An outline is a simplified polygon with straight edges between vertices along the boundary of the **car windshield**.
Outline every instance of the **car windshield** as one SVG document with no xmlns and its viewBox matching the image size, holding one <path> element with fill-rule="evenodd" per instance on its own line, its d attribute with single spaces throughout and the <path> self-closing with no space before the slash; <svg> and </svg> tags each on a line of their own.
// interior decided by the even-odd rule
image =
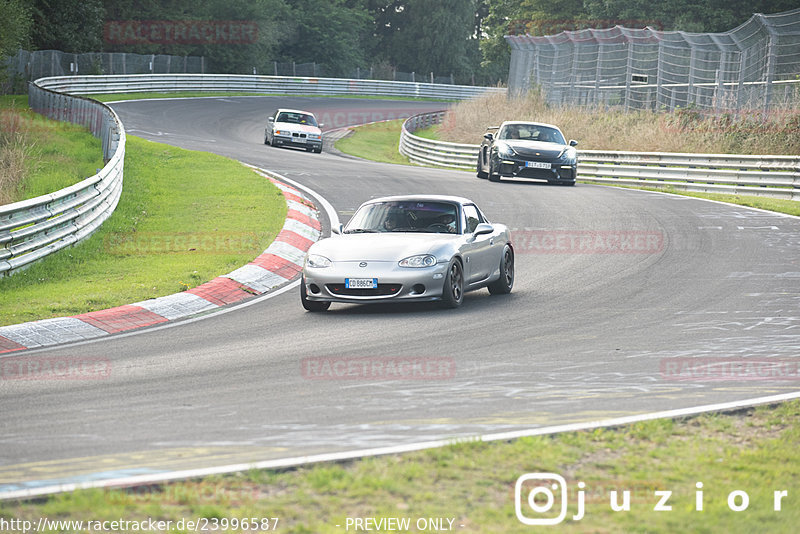
<svg viewBox="0 0 800 534">
<path fill-rule="evenodd" d="M 388 201 L 369 204 L 360 208 L 345 227 L 344 233 L 405 232 L 440 233 L 460 233 L 460 227 L 457 216 L 458 212 L 456 204 L 436 201 Z"/>
<path fill-rule="evenodd" d="M 276 122 L 288 123 L 293 124 L 302 124 L 306 125 L 317 126 L 317 122 L 313 116 L 309 114 L 292 112 L 282 112 L 277 116 Z"/>
<path fill-rule="evenodd" d="M 555 143 L 560 144 L 566 144 L 563 136 L 557 129 L 535 124 L 506 124 L 498 134 L 498 138 L 504 140 L 526 140 Z"/>
</svg>

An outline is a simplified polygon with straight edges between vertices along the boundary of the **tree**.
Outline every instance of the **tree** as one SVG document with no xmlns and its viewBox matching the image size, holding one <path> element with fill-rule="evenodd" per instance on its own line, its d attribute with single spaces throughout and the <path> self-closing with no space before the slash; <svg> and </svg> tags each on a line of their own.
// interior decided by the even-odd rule
<svg viewBox="0 0 800 534">
<path fill-rule="evenodd" d="M 326 74 L 330 76 L 349 76 L 356 67 L 363 65 L 365 58 L 365 43 L 369 38 L 370 18 L 364 2 L 356 0 L 289 0 L 291 17 L 284 21 L 284 26 L 287 31 L 286 38 L 281 42 L 280 57 L 286 60 L 322 63 L 326 68 Z"/>
<path fill-rule="evenodd" d="M 28 44 L 32 19 L 29 7 L 21 0 L 0 0 L 0 64 L 5 57 L 13 54 L 20 48 L 24 47 Z"/>
<path fill-rule="evenodd" d="M 31 32 L 31 40 L 34 48 L 40 50 L 54 49 L 72 53 L 95 52 L 102 49 L 102 32 L 104 16 L 104 8 L 101 0 L 33 0 L 31 7 L 33 18 L 33 24 Z"/>
</svg>

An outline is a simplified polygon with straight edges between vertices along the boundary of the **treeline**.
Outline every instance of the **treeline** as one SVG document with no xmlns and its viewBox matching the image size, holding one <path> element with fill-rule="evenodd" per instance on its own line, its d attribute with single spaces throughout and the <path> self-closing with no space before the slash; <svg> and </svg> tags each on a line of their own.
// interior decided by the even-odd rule
<svg viewBox="0 0 800 534">
<path fill-rule="evenodd" d="M 55 49 L 67 52 L 121 52 L 205 56 L 209 72 L 272 72 L 272 61 L 321 64 L 329 76 L 348 76 L 356 67 L 444 76 L 453 74 L 457 83 L 493 84 L 506 79 L 510 52 L 503 35 L 525 33 L 540 35 L 588 27 L 608 27 L 617 25 L 697 32 L 727 31 L 746 21 L 754 12 L 773 13 L 797 8 L 795 0 L 668 0 L 659 3 L 648 0 L 194 0 L 0 0 L 0 57 L 12 54 L 18 47 L 33 50 Z M 214 21 L 200 27 L 198 21 Z"/>
</svg>

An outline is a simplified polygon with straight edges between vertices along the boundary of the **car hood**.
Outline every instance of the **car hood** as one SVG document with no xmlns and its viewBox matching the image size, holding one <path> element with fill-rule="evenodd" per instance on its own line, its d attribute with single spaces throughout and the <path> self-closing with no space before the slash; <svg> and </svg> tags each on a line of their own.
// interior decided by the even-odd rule
<svg viewBox="0 0 800 534">
<path fill-rule="evenodd" d="M 313 245 L 309 250 L 309 254 L 318 254 L 326 257 L 332 261 L 398 261 L 411 255 L 434 253 L 442 247 L 452 243 L 462 237 L 456 234 L 400 233 L 380 233 L 344 234 L 321 240 Z"/>
<path fill-rule="evenodd" d="M 546 158 L 556 158 L 566 147 L 566 145 L 538 141 L 516 140 L 503 140 L 518 154 L 524 156 L 540 156 Z"/>
<path fill-rule="evenodd" d="M 319 128 L 314 126 L 294 123 L 276 122 L 274 128 L 284 130 L 290 130 L 296 132 L 301 132 L 309 134 L 318 134 L 322 131 Z"/>
</svg>

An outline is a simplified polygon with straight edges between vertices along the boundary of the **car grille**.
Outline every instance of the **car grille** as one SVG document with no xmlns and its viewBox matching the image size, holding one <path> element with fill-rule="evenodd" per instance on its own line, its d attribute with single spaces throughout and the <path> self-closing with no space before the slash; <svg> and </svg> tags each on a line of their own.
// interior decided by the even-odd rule
<svg viewBox="0 0 800 534">
<path fill-rule="evenodd" d="M 518 172 L 517 176 L 526 178 L 547 180 L 551 180 L 557 177 L 553 169 L 540 169 L 528 167 L 523 167 Z"/>
<path fill-rule="evenodd" d="M 374 289 L 354 289 L 346 288 L 344 284 L 327 284 L 326 287 L 331 294 L 345 296 L 388 296 L 398 293 L 403 286 L 400 284 L 378 284 L 378 287 Z"/>
<path fill-rule="evenodd" d="M 296 133 L 292 133 L 292 137 L 306 138 L 307 136 L 307 134 L 303 133 L 298 133 L 294 132 Z"/>
<path fill-rule="evenodd" d="M 549 150 L 535 149 L 514 145 L 513 150 L 520 156 L 537 161 L 550 161 L 555 160 L 559 155 L 562 149 L 554 150 Z"/>
</svg>

